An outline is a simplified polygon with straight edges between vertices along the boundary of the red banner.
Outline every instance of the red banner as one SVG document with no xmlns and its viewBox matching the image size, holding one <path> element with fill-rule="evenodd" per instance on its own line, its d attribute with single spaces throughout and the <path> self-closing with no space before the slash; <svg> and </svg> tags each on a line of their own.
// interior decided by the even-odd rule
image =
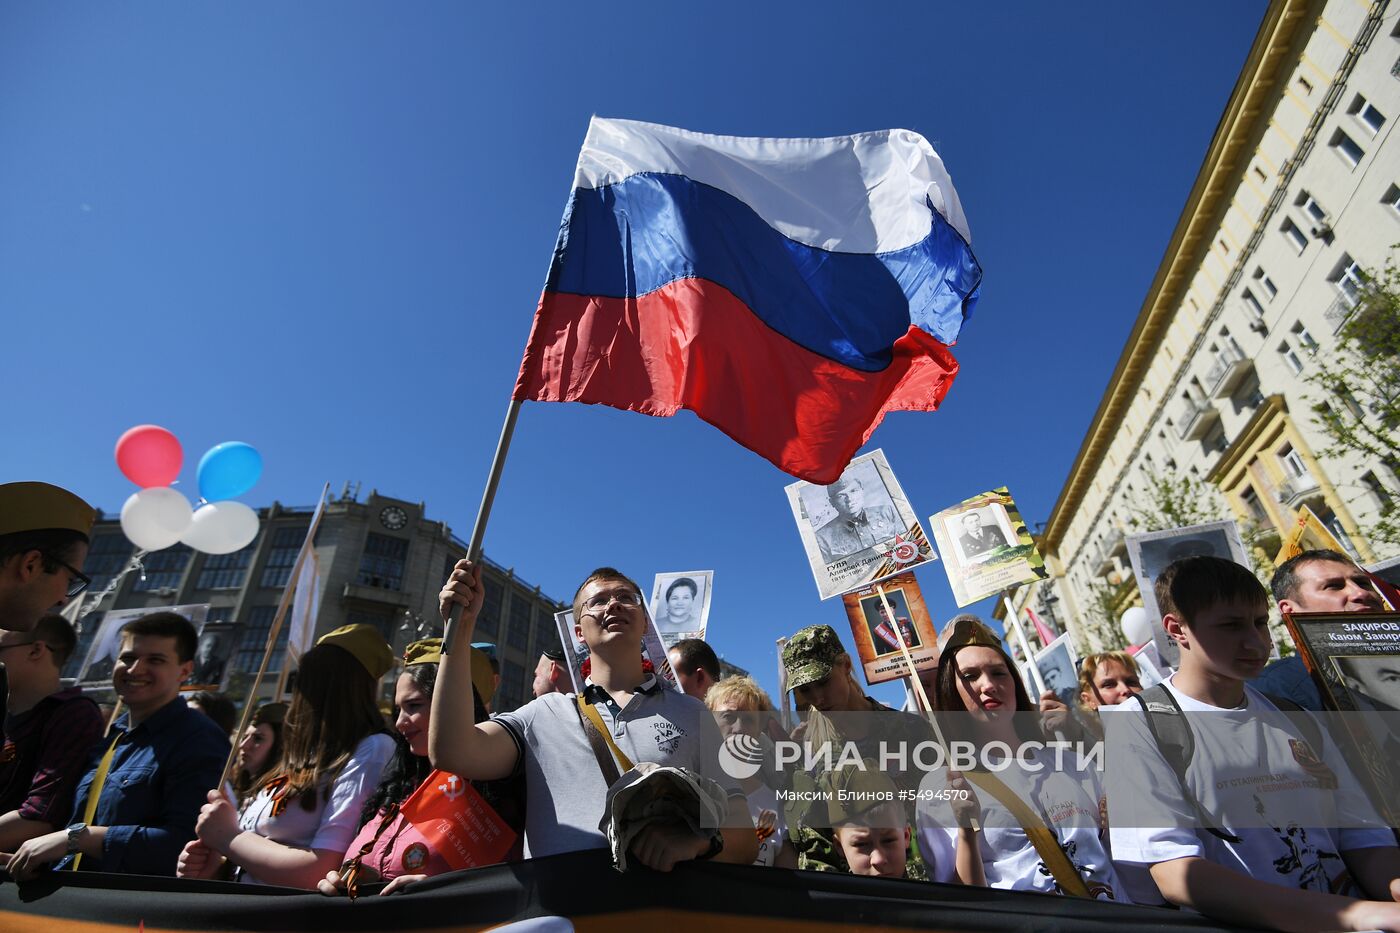
<svg viewBox="0 0 1400 933">
<path fill-rule="evenodd" d="M 468 781 L 447 772 L 435 770 L 401 806 L 400 811 L 424 837 L 428 844 L 455 869 L 471 868 L 501 863 L 515 841 L 515 834 Z"/>
</svg>

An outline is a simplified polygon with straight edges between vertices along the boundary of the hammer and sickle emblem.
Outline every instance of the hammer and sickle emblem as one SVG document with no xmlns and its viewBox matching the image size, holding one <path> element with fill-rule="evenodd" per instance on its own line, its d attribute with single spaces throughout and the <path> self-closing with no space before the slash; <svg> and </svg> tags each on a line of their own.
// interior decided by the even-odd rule
<svg viewBox="0 0 1400 933">
<path fill-rule="evenodd" d="M 438 785 L 438 789 L 443 792 L 444 796 L 449 800 L 455 800 L 462 796 L 464 792 L 463 786 L 460 778 L 455 775 L 449 775 L 446 783 Z"/>
</svg>

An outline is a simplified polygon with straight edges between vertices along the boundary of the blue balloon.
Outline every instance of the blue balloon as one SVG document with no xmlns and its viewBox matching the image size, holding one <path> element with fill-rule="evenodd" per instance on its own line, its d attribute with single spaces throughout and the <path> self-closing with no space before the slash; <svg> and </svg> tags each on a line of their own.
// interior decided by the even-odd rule
<svg viewBox="0 0 1400 933">
<path fill-rule="evenodd" d="M 249 491 L 261 476 L 263 466 L 261 454 L 251 445 L 241 442 L 223 442 L 212 447 L 202 456 L 197 469 L 197 481 L 201 497 L 207 502 L 216 502 L 235 498 Z"/>
</svg>

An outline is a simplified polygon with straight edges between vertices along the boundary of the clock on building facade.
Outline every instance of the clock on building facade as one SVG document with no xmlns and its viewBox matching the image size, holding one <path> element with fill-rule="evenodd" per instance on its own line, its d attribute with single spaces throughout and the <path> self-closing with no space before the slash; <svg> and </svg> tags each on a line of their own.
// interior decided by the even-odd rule
<svg viewBox="0 0 1400 933">
<path fill-rule="evenodd" d="M 381 511 L 379 517 L 382 524 L 387 528 L 391 530 L 398 530 L 404 528 L 408 521 L 408 515 L 403 509 L 397 506 L 388 506 Z"/>
</svg>

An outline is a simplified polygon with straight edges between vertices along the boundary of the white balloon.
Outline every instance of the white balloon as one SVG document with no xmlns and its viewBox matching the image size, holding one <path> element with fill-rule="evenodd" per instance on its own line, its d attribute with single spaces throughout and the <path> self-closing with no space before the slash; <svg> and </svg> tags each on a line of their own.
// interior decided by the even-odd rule
<svg viewBox="0 0 1400 933">
<path fill-rule="evenodd" d="M 191 525 L 192 511 L 190 503 L 182 494 L 167 486 L 145 488 L 131 495 L 122 507 L 120 521 L 123 532 L 138 548 L 150 551 L 166 548 L 178 542 Z"/>
<path fill-rule="evenodd" d="M 227 554 L 241 549 L 253 541 L 258 534 L 259 524 L 256 512 L 241 502 L 229 500 L 205 504 L 195 511 L 187 532 L 179 539 L 186 545 L 209 554 Z"/>
<path fill-rule="evenodd" d="M 1153 630 L 1146 610 L 1138 605 L 1126 610 L 1122 615 L 1120 621 L 1121 628 L 1129 644 L 1134 646 L 1153 640 Z"/>
</svg>

